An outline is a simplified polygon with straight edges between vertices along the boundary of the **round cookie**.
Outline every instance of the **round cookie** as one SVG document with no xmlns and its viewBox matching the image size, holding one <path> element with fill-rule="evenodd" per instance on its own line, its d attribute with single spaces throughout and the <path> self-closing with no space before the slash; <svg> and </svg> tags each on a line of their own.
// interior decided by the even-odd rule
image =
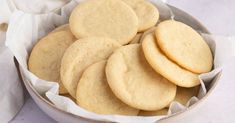
<svg viewBox="0 0 235 123">
<path fill-rule="evenodd" d="M 174 99 L 176 92 L 176 86 L 160 75 L 153 70 L 149 65 L 142 54 L 141 47 L 139 44 L 133 44 L 131 45 L 127 45 L 120 48 L 113 53 L 108 60 L 106 68 L 106 74 L 109 85 L 115 95 L 121 100 L 125 103 L 133 107 L 138 109 L 151 111 L 152 110 L 157 110 L 161 109 L 165 107 Z"/>
<path fill-rule="evenodd" d="M 104 37 L 108 37 L 113 39 L 123 45 L 126 44 L 131 41 L 132 38 L 136 35 L 138 26 L 138 19 L 135 13 L 130 7 L 120 0 L 89 0 L 81 3 L 74 9 L 70 17 L 69 21 L 70 27 L 73 33 L 76 37 L 82 37 L 80 38 L 93 36 Z"/>
<path fill-rule="evenodd" d="M 166 55 L 169 58 L 178 64 L 186 69 L 191 71 L 195 73 L 202 73 L 209 72 L 212 68 L 213 63 L 213 59 L 211 51 L 208 45 L 200 35 L 193 29 L 189 26 L 183 23 L 176 21 L 172 20 L 168 20 L 163 22 L 162 22 L 158 25 L 156 30 L 155 33 L 157 40 L 157 42 L 160 48 Z"/>
<path fill-rule="evenodd" d="M 132 7 L 132 8 L 135 12 L 138 18 L 139 22 L 138 32 L 142 32 L 154 26 L 157 22 L 159 18 L 159 13 L 157 8 L 151 3 L 147 1 L 143 0 L 122 0 L 126 3 Z"/>
<path fill-rule="evenodd" d="M 86 38 L 82 38 L 72 44 L 66 51 L 62 59 L 60 75 L 61 75 L 61 79 L 65 87 L 68 91 L 72 97 L 76 98 L 76 95 L 77 85 L 82 74 L 85 69 L 90 65 L 101 60 L 107 59 L 112 53 L 115 49 L 122 46 L 112 39 L 99 37 L 88 37 Z"/>
<path fill-rule="evenodd" d="M 199 87 L 201 86 L 197 86 L 192 88 L 187 88 L 177 87 L 177 90 L 176 95 L 174 101 L 176 101 L 182 104 L 182 105 L 186 105 L 189 99 L 193 97 L 193 96 L 197 96 L 197 95 L 199 91 Z"/>
<path fill-rule="evenodd" d="M 184 87 L 193 87 L 199 85 L 200 83 L 198 74 L 193 73 L 187 70 L 186 70 L 167 58 L 161 51 L 158 46 L 155 40 L 155 38 L 153 34 L 146 35 L 142 43 L 142 47 L 145 57 L 154 70 L 166 78 L 170 81 L 179 86 Z"/>
<path fill-rule="evenodd" d="M 77 87 L 77 92 L 76 96 L 77 102 L 80 106 L 90 111 L 100 114 L 105 114 L 109 115 L 113 114 L 126 115 L 137 115 L 139 111 L 140 110 L 131 107 L 122 102 L 114 95 L 109 86 L 106 79 L 105 71 L 106 61 L 100 61 L 90 66 L 84 71 L 83 75 L 82 75 Z"/>
<path fill-rule="evenodd" d="M 33 48 L 29 58 L 28 65 L 30 71 L 40 78 L 45 80 L 50 81 L 58 82 L 60 86 L 59 89 L 59 93 L 62 94 L 68 93 L 66 89 L 64 87 L 60 80 L 60 68 L 61 60 L 65 51 L 76 39 L 70 31 L 59 31 L 52 33 L 41 39 Z"/>
<path fill-rule="evenodd" d="M 154 116 L 167 115 L 168 111 L 168 108 L 164 108 L 156 111 L 145 111 L 143 110 L 139 111 L 138 117 L 139 116 Z"/>
<path fill-rule="evenodd" d="M 138 33 L 131 41 L 129 44 L 136 44 L 140 43 L 140 39 L 142 35 L 142 33 Z"/>
</svg>

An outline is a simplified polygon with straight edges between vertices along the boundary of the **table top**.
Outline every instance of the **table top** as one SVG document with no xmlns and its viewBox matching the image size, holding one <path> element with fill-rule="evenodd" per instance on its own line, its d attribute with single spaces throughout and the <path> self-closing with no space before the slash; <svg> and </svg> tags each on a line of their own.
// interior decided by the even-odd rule
<svg viewBox="0 0 235 123">
<path fill-rule="evenodd" d="M 168 0 L 168 3 L 181 9 L 192 15 L 203 23 L 213 34 L 226 35 L 235 35 L 235 12 L 234 14 L 235 8 L 235 0 L 215 0 L 217 1 L 211 0 Z M 235 122 L 235 117 L 232 116 L 231 112 L 235 112 L 235 107 L 231 105 L 222 105 L 229 101 L 233 101 L 235 105 L 235 96 L 233 91 L 235 87 L 235 83 L 231 86 L 232 80 L 230 79 L 225 79 L 222 84 L 228 83 L 226 84 L 229 85 L 222 88 L 217 87 L 218 93 L 210 96 L 212 99 L 210 100 L 212 105 L 204 105 L 204 108 L 198 112 L 201 116 L 195 116 L 195 118 L 182 121 L 176 121 L 179 123 L 185 122 L 185 123 L 189 122 L 197 123 L 200 119 L 200 121 L 204 121 L 210 123 L 221 123 L 219 122 L 228 123 Z M 11 122 L 12 123 L 56 123 L 56 122 L 39 109 L 39 108 L 34 102 L 30 96 L 26 96 L 26 100 L 25 104 L 22 109 L 18 114 Z M 227 70 L 225 76 L 233 76 L 235 73 L 235 65 L 231 65 L 225 69 L 229 69 Z M 226 94 L 230 94 L 233 93 L 233 96 L 225 97 L 221 97 Z M 217 99 L 220 95 L 220 101 L 212 101 Z M 213 106 L 218 105 L 216 109 Z M 215 116 L 217 118 L 215 121 Z"/>
</svg>

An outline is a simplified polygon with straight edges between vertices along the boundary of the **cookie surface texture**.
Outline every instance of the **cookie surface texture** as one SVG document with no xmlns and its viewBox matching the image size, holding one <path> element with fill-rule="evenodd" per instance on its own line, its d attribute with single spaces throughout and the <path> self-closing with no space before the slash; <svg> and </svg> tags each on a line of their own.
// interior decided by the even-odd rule
<svg viewBox="0 0 235 123">
<path fill-rule="evenodd" d="M 71 45 L 66 51 L 62 59 L 60 75 L 61 75 L 61 79 L 65 87 L 68 91 L 72 97 L 76 98 L 76 95 L 77 85 L 82 74 L 85 69 L 90 65 L 101 60 L 104 60 L 108 58 L 116 48 L 122 46 L 112 39 L 99 37 L 90 37 L 88 38 L 83 38 L 78 40 Z"/>
<path fill-rule="evenodd" d="M 193 73 L 180 67 L 180 66 L 173 62 L 164 55 L 159 48 L 155 40 L 157 40 L 154 36 L 153 34 L 148 34 L 143 40 L 142 47 L 145 57 L 150 65 L 151 65 L 153 69 L 166 78 L 173 83 L 179 86 L 184 87 L 193 87 L 199 85 L 200 83 L 198 74 Z"/>
<path fill-rule="evenodd" d="M 105 37 L 111 38 L 123 45 L 126 44 L 131 41 L 132 38 L 136 35 L 138 26 L 138 19 L 134 11 L 126 4 L 123 1 L 119 0 L 88 0 L 79 4 L 73 11 L 69 19 L 70 27 L 73 33 L 76 37 L 82 37 L 80 38 L 92 36 Z"/>
<path fill-rule="evenodd" d="M 165 79 L 160 75 L 153 70 L 146 61 L 142 53 L 141 46 L 138 44 L 133 44 L 122 47 L 118 49 L 112 54 L 108 60 L 106 68 L 106 74 L 109 85 L 115 95 L 121 100 L 125 103 L 129 105 L 138 109 L 147 110 L 156 110 L 161 109 L 168 105 L 174 98 L 176 93 L 176 86 Z"/>
<path fill-rule="evenodd" d="M 58 31 L 53 33 L 52 33 L 41 39 L 34 47 L 30 55 L 28 63 L 29 69 L 30 71 L 40 78 L 45 80 L 50 81 L 58 82 L 60 86 L 59 89 L 59 94 L 63 94 L 67 93 L 67 91 L 63 86 L 60 79 L 60 68 L 61 60 L 65 51 L 76 39 L 70 31 Z"/>
<path fill-rule="evenodd" d="M 152 27 L 156 24 L 159 19 L 159 12 L 157 8 L 151 3 L 147 1 L 143 0 L 122 0 L 126 3 L 133 9 L 138 17 L 139 22 L 138 31 L 138 32 L 142 32 Z"/>
<path fill-rule="evenodd" d="M 204 40 L 201 35 L 189 26 L 181 22 L 171 20 L 167 20 L 160 23 L 157 27 L 155 34 L 160 48 L 166 55 L 168 57 L 175 62 L 184 68 L 191 71 L 195 73 L 203 73 L 208 72 L 212 69 L 213 59 L 211 51 L 208 45 Z"/>
<path fill-rule="evenodd" d="M 84 72 L 78 84 L 76 97 L 77 101 L 78 104 L 82 107 L 90 111 L 100 114 L 110 114 L 129 115 L 137 115 L 139 111 L 138 109 L 135 109 L 129 106 L 122 102 L 117 98 L 115 96 L 112 92 L 107 82 L 105 72 L 106 61 L 101 61 L 99 62 L 94 64 L 88 67 Z"/>
</svg>

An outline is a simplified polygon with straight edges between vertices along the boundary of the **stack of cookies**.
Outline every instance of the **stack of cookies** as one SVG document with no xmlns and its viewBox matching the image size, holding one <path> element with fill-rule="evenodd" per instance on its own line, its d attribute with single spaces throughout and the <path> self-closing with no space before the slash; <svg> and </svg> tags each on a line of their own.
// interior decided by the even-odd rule
<svg viewBox="0 0 235 123">
<path fill-rule="evenodd" d="M 202 37 L 193 29 L 184 23 L 173 20 L 166 20 L 158 23 L 159 13 L 157 8 L 150 2 L 143 0 L 86 0 L 78 5 L 73 11 L 67 24 L 57 28 L 40 40 L 34 47 L 29 57 L 28 66 L 29 70 L 41 79 L 60 83 L 59 92 L 62 95 L 67 96 L 76 101 L 79 106 L 90 111 L 100 114 L 137 115 L 144 116 L 165 115 L 171 102 L 176 100 L 185 106 L 190 98 L 197 95 L 200 83 L 199 78 L 199 74 L 211 71 L 213 64 L 213 59 L 211 51 L 209 47 Z"/>
</svg>

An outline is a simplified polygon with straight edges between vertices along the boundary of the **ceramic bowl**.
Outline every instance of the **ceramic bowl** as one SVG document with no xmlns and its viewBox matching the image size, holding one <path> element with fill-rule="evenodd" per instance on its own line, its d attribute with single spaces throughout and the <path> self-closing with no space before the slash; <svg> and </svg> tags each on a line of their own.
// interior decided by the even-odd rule
<svg viewBox="0 0 235 123">
<path fill-rule="evenodd" d="M 81 122 L 86 123 L 91 123 L 98 122 L 100 121 L 95 121 L 91 119 L 87 119 L 70 113 L 63 111 L 59 109 L 49 101 L 40 95 L 39 95 L 30 82 L 23 78 L 23 82 L 27 90 L 35 102 L 45 113 L 56 121 L 62 123 L 77 123 Z M 194 112 L 197 112 L 203 104 L 203 103 L 211 93 L 215 87 L 217 83 L 217 81 L 215 80 L 219 79 L 220 75 L 219 73 L 212 83 L 208 92 L 205 97 L 204 97 L 196 103 L 190 107 L 185 111 L 179 112 L 175 114 L 165 118 L 159 121 L 159 122 L 164 123 L 172 123 L 178 120 L 179 119 L 185 118 L 189 119 L 195 115 L 199 115 Z M 185 23 L 191 26 L 195 29 L 201 32 L 206 33 L 210 33 L 199 21 L 191 16 L 185 12 L 179 9 L 172 6 L 169 6 L 172 10 L 175 16 L 175 20 L 177 20 Z M 20 70 L 19 69 L 19 74 L 22 74 Z M 18 63 L 15 64 L 18 65 Z"/>
</svg>

